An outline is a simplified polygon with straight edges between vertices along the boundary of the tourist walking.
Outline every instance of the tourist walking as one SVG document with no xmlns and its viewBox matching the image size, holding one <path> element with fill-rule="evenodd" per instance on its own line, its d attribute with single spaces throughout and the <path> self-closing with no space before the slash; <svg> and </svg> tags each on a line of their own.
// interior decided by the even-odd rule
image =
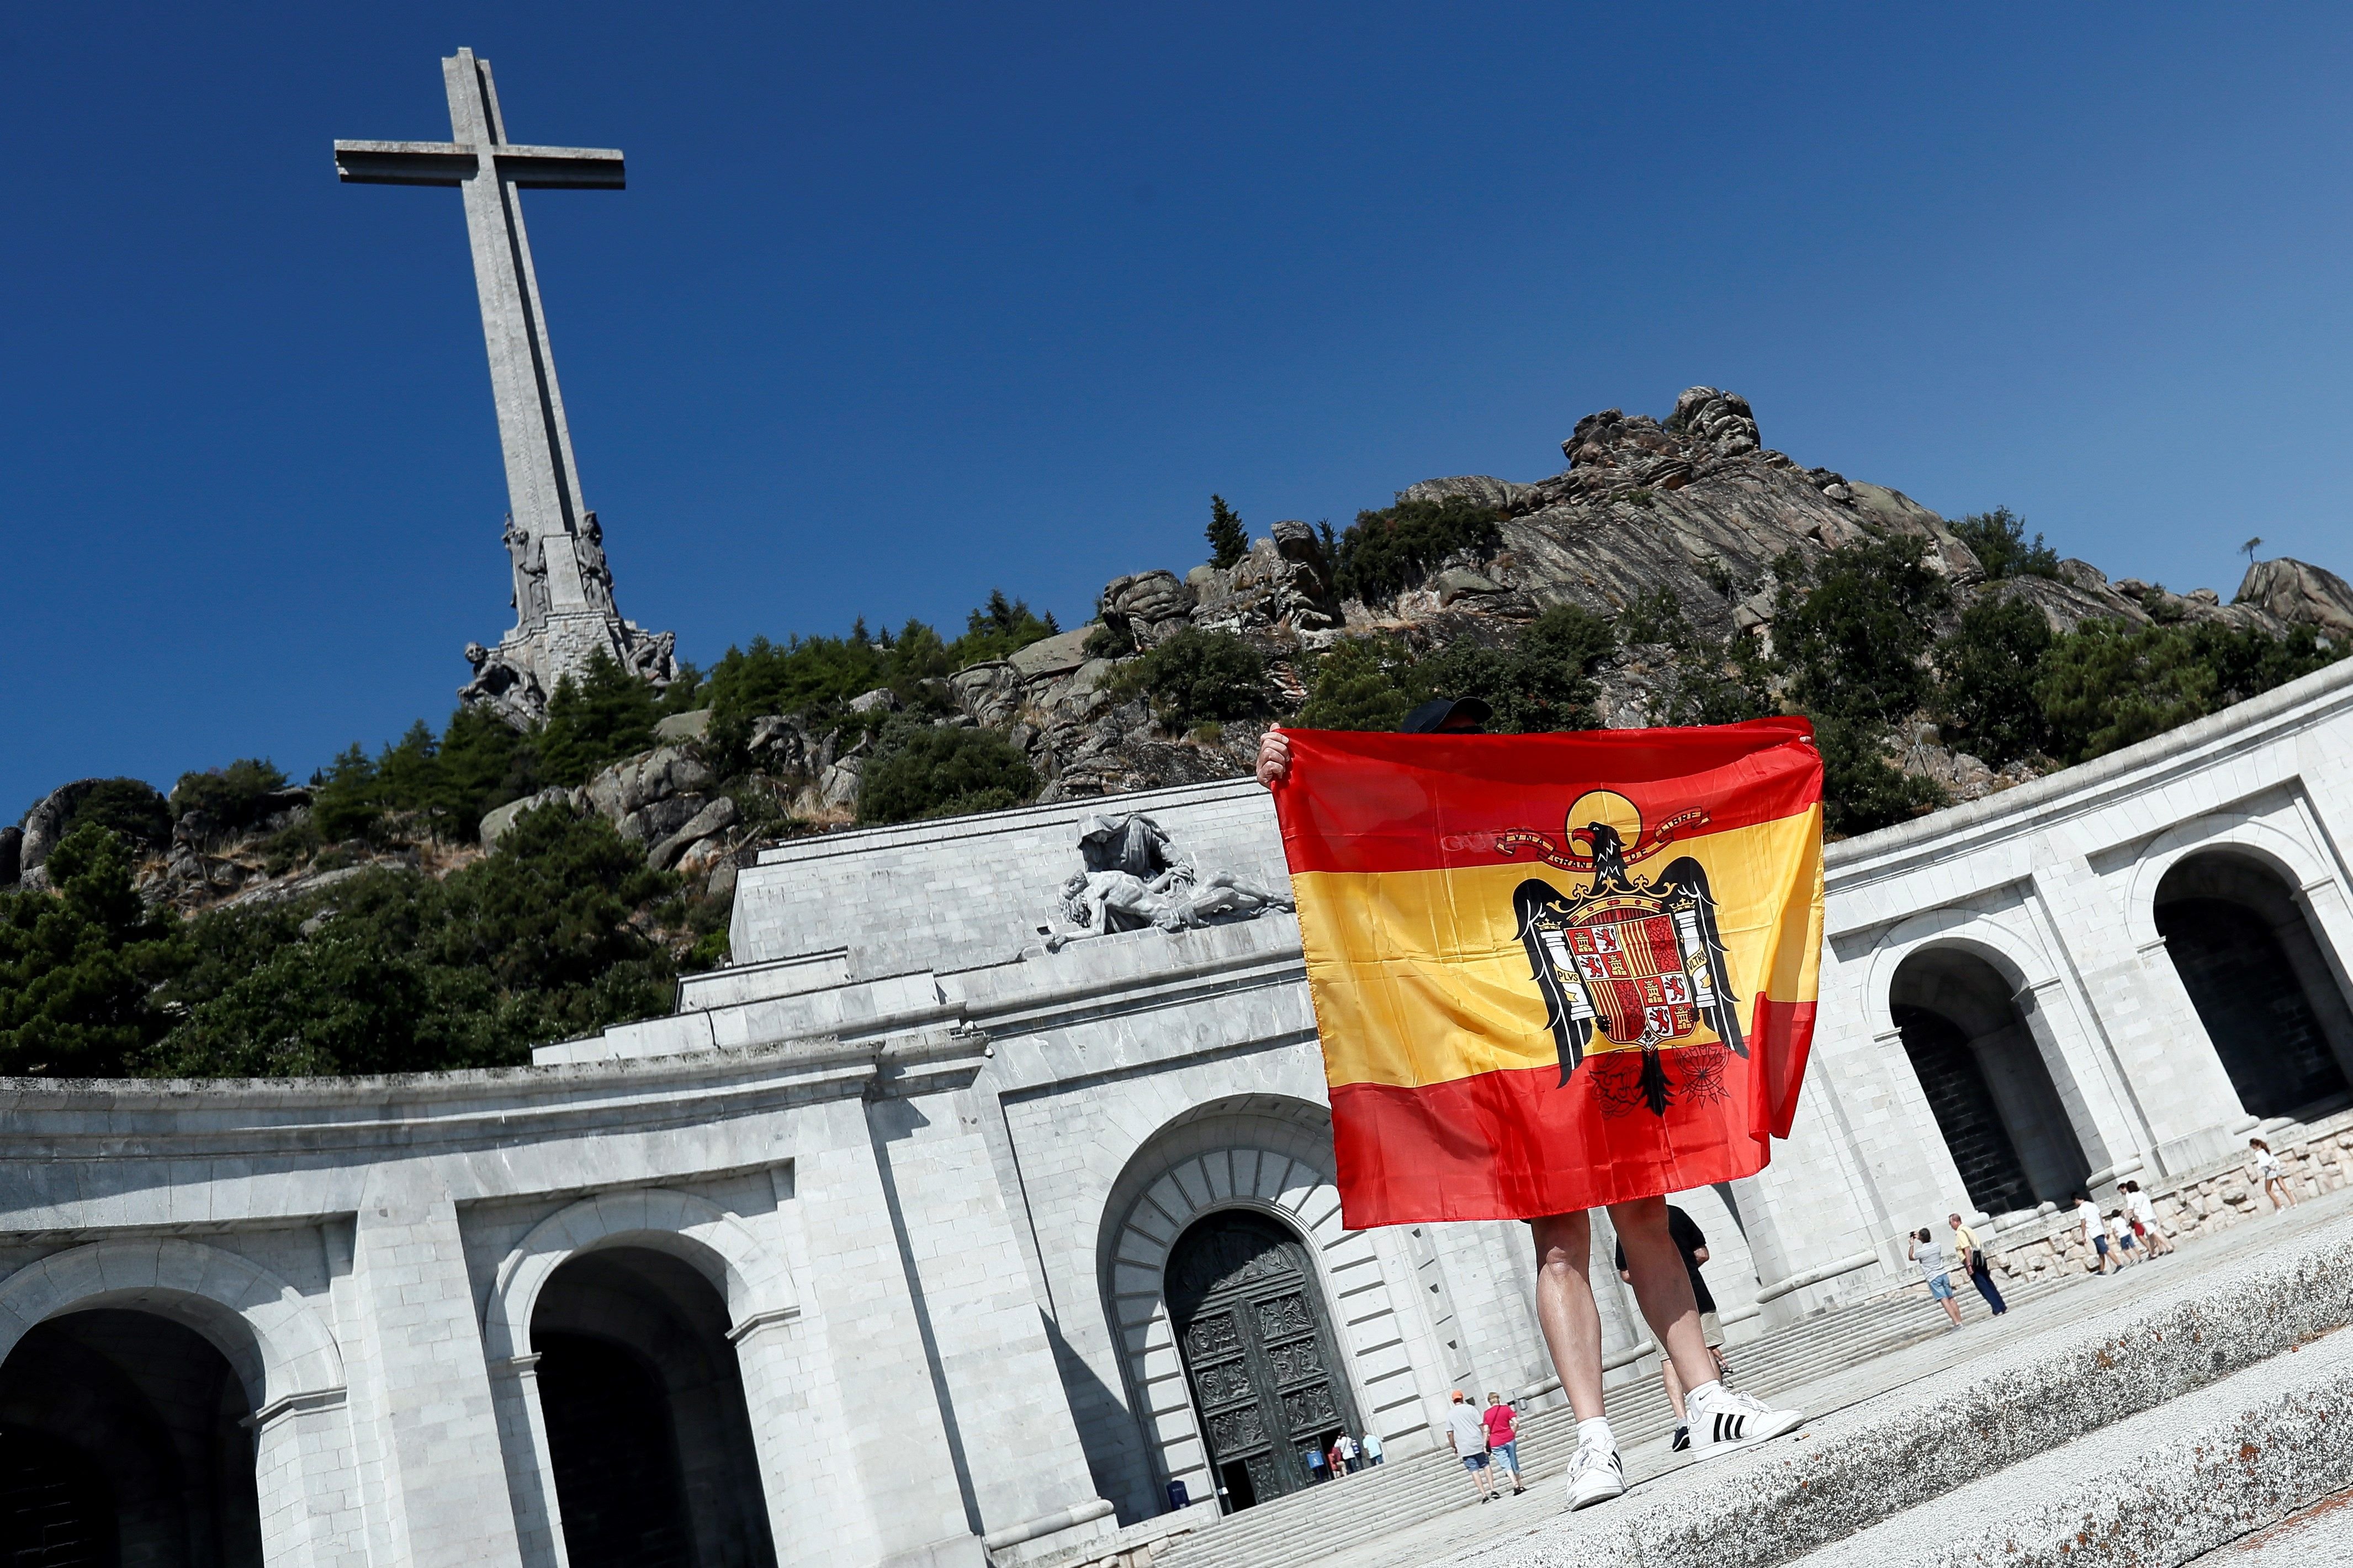
<svg viewBox="0 0 2353 1568">
<path fill-rule="evenodd" d="M 2092 1272 L 2105 1274 L 2121 1271 L 2121 1262 L 2111 1268 L 2110 1245 L 2102 1215 L 2087 1194 L 2079 1193 L 2073 1210 L 2086 1245 L 2094 1253 Z"/>
<path fill-rule="evenodd" d="M 1472 1479 L 1482 1503 L 1493 1500 L 1495 1495 L 1488 1446 L 1487 1428 L 1479 1413 L 1468 1404 L 1465 1394 L 1459 1390 L 1454 1391 L 1447 1422 L 1450 1446 Z"/>
<path fill-rule="evenodd" d="M 1358 1446 L 1354 1438 L 1344 1432 L 1340 1436 L 1335 1445 L 1341 1456 L 1342 1462 L 1348 1473 L 1354 1473 L 1361 1468 Z"/>
<path fill-rule="evenodd" d="M 1324 1480 L 1329 1473 L 1324 1449 L 1319 1445 L 1311 1445 L 1303 1450 L 1302 1457 L 1308 1472 L 1310 1485 Z"/>
<path fill-rule="evenodd" d="M 1957 1331 L 1963 1326 L 1960 1311 L 1949 1277 L 1951 1266 L 1942 1247 L 1933 1239 L 1932 1230 L 1924 1227 L 1911 1235 L 1909 1256 L 1920 1268 L 1926 1280 L 1931 1296 L 1941 1305 L 1950 1321 L 1950 1327 Z"/>
<path fill-rule="evenodd" d="M 1335 1480 L 1349 1473 L 1343 1444 L 1343 1438 L 1335 1438 L 1325 1453 L 1330 1474 Z"/>
<path fill-rule="evenodd" d="M 1699 1313 L 1702 1333 L 1716 1378 L 1720 1381 L 1727 1369 L 1719 1349 L 1724 1340 L 1718 1309 L 1700 1269 L 1710 1259 L 1704 1233 L 1683 1207 L 1670 1203 L 1666 1209 L 1669 1235 L 1683 1260 Z M 1691 1447 L 1684 1390 L 1672 1357 L 1662 1356 L 1661 1378 L 1677 1424 L 1670 1447 L 1674 1451 L 1683 1451 Z M 1632 1281 L 1622 1239 L 1615 1247 L 1614 1265 L 1621 1280 Z"/>
<path fill-rule="evenodd" d="M 2007 1311 L 2006 1304 L 1992 1279 L 1989 1259 L 1973 1228 L 1965 1224 L 1961 1215 L 1956 1212 L 1948 1216 L 1958 1264 L 1996 1317 Z"/>
<path fill-rule="evenodd" d="M 1525 1480 L 1516 1452 L 1515 1411 L 1497 1393 L 1489 1392 L 1487 1408 L 1481 1415 L 1486 1431 L 1493 1464 L 1510 1475 L 1514 1496 L 1525 1491 Z M 1503 1484 L 1499 1476 L 1496 1485 Z"/>
<path fill-rule="evenodd" d="M 2285 1183 L 2283 1167 L 2263 1139 L 2250 1139 L 2253 1162 L 2263 1192 L 2272 1202 L 2274 1211 L 2295 1205 L 2297 1201 Z"/>
<path fill-rule="evenodd" d="M 1384 1452 L 1377 1434 L 1368 1430 L 1363 1436 L 1361 1442 L 1365 1465 L 1368 1468 L 1377 1468 L 1384 1463 Z"/>
<path fill-rule="evenodd" d="M 1641 1315 L 1683 1383 L 1689 1439 L 1699 1456 L 1732 1451 L 1788 1433 L 1805 1421 L 1800 1410 L 1775 1410 L 1751 1396 L 1725 1387 L 1704 1331 L 1690 1273 L 1670 1233 L 1663 1186 L 1655 1194 L 1602 1203 L 1630 1261 L 1628 1274 Z M 1535 1294 L 1538 1323 L 1577 1425 L 1577 1445 L 1567 1474 L 1567 1506 L 1574 1510 L 1619 1497 L 1626 1491 L 1621 1458 L 1605 1411 L 1599 1311 L 1588 1274 L 1592 1254 L 1589 1208 L 1525 1217 L 1532 1228 L 1536 1274 Z M 1493 711 L 1482 700 L 1440 698 L 1408 712 L 1400 727 L 1409 735 L 1478 734 Z M 1278 728 L 1261 735 L 1256 777 L 1279 798 L 1293 784 L 1292 741 Z M 1623 879 L 1626 845 L 1608 823 L 1579 821 L 1569 826 L 1593 842 L 1595 874 Z M 1517 1156 L 1534 1164 L 1608 1162 L 1612 1152 L 1607 1138 L 1594 1145 L 1517 1151 Z M 1483 1466 L 1464 1454 L 1464 1464 L 1486 1490 Z M 1616 796 L 1592 791 L 1600 809 L 1614 814 Z M 1471 1440 L 1483 1444 L 1483 1427 Z"/>
<path fill-rule="evenodd" d="M 2105 1226 L 2116 1247 L 2116 1254 L 2125 1263 L 2137 1264 L 2143 1259 L 2135 1244 L 2128 1217 L 2122 1208 L 2109 1212 L 2105 1218 Z"/>
<path fill-rule="evenodd" d="M 2133 1215 L 2136 1228 L 2151 1257 L 2165 1256 L 2177 1250 L 2175 1245 L 2158 1224 L 2153 1202 L 2137 1179 L 2122 1184 L 2127 1207 Z"/>
</svg>

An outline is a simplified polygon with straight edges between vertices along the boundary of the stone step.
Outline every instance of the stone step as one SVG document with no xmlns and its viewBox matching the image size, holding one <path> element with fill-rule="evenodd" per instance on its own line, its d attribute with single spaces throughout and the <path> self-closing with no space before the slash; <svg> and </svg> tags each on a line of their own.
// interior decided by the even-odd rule
<svg viewBox="0 0 2353 1568">
<path fill-rule="evenodd" d="M 2303 1232 L 2284 1228 L 2199 1270 L 2146 1279 L 2137 1290 L 2085 1282 L 2067 1312 L 2011 1339 L 1988 1338 L 1974 1356 L 1816 1419 L 1796 1436 L 1706 1464 L 1679 1466 L 1607 1507 L 1541 1518 L 1527 1533 L 1460 1555 L 1463 1568 L 1594 1568 L 1633 1562 L 1650 1568 L 1778 1568 L 2004 1471 L 2037 1476 L 2060 1449 L 2147 1414 L 2151 1419 L 2116 1439 L 2132 1452 L 2140 1433 L 2164 1433 L 2171 1423 L 2212 1434 L 2234 1394 L 2204 1405 L 2188 1397 L 2277 1357 L 2277 1378 L 2309 1381 L 2307 1342 L 2353 1322 L 2353 1217 L 2340 1212 Z M 2284 1513 L 2303 1489 L 2329 1479 L 2256 1444 L 2259 1453 L 2241 1456 L 2258 1491 L 2277 1482 Z M 2253 1380 L 2248 1406 L 2274 1412 L 2288 1446 L 2306 1447 L 2305 1403 L 2261 1404 L 2272 1384 Z M 2150 1511 L 2200 1512 L 2218 1505 L 2212 1475 L 2202 1491 L 2167 1491 Z M 2065 1553 L 2053 1514 L 2019 1521 L 2059 1560 L 2081 1563 L 2084 1542 Z M 1986 1531 L 2010 1518 L 1997 1489 L 1970 1495 Z M 2136 1495 L 2129 1464 L 2085 1482 Z M 2346 1406 L 2328 1381 L 2329 1396 L 2310 1408 L 2341 1425 Z M 1941 1545 L 1924 1525 L 1915 1542 L 1922 1551 Z M 2196 1463 L 2219 1463 L 2240 1452 L 2195 1454 Z M 2005 1543 L 1984 1561 L 2012 1563 Z M 2324 1444 L 2353 1448 L 2331 1428 Z M 2098 1515 L 2104 1530 L 2122 1516 L 2114 1510 Z"/>
<path fill-rule="evenodd" d="M 2104 1427 L 2022 1464 L 1976 1480 L 1797 1560 L 1794 1568 L 1950 1568 L 1997 1562 L 2014 1568 L 2177 1568 L 2256 1531 L 2265 1529 L 2353 1484 L 2353 1446 L 2345 1429 L 2353 1401 L 2353 1332 L 2338 1331 L 2150 1410 Z M 2341 1562 L 2342 1556 L 2307 1552 L 2291 1561 Z"/>
<path fill-rule="evenodd" d="M 1338 1550 L 1467 1506 L 1474 1507 L 1472 1487 L 1451 1452 L 1407 1458 L 1231 1515 L 1212 1529 L 1171 1543 L 1158 1559 L 1175 1568 L 1248 1564 L 1248 1568 L 1302 1568 Z M 1923 1294 L 1869 1301 L 1819 1315 L 1728 1350 L 1736 1385 L 1767 1397 L 1805 1383 L 1827 1366 L 1849 1365 L 1948 1332 L 1942 1310 Z M 1565 1406 L 1522 1416 L 1519 1450 L 1530 1481 L 1550 1480 L 1563 1472 L 1574 1449 L 1574 1416 Z M 1662 1384 L 1653 1375 L 1609 1391 L 1609 1411 L 1622 1445 L 1634 1445 L 1669 1434 L 1673 1424 Z M 2050 1295 L 2069 1281 L 2054 1278 L 2008 1294 L 2021 1302 Z M 1983 1318 L 1983 1305 L 1971 1290 L 1964 1310 Z"/>
</svg>

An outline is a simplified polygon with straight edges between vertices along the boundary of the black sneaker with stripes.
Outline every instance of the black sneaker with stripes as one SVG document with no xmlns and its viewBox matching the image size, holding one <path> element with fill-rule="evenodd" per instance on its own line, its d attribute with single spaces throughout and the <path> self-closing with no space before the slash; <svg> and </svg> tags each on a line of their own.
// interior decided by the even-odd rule
<svg viewBox="0 0 2353 1568">
<path fill-rule="evenodd" d="M 1774 1410 L 1752 1396 L 1717 1384 L 1693 1392 L 1685 1403 L 1691 1450 L 1695 1459 L 1733 1451 L 1786 1434 L 1804 1423 L 1804 1413 L 1795 1410 Z"/>
</svg>

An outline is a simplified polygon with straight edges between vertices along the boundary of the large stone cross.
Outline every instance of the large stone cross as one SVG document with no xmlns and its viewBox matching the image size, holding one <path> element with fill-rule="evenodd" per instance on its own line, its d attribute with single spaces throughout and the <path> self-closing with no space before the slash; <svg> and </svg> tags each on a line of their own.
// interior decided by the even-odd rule
<svg viewBox="0 0 2353 1568">
<path fill-rule="evenodd" d="M 594 590 L 584 584 L 575 545 L 582 520 L 579 481 L 518 196 L 521 188 L 623 188 L 624 155 L 616 150 L 555 148 L 511 144 L 505 134 L 490 65 L 462 47 L 443 64 L 454 142 L 448 142 L 336 141 L 334 148 L 339 176 L 344 182 L 455 186 L 462 190 L 514 525 L 544 551 L 551 609 L 587 608 Z"/>
<path fill-rule="evenodd" d="M 519 200 L 522 188 L 623 188 L 625 163 L 619 151 L 516 145 L 507 140 L 490 65 L 462 47 L 443 64 L 454 141 L 448 142 L 336 141 L 337 169 L 342 182 L 458 186 L 463 195 L 510 497 L 511 516 L 505 542 L 512 557 L 518 624 L 493 650 L 470 645 L 477 679 L 460 692 L 470 701 L 485 701 L 519 724 L 538 718 L 560 679 L 581 673 L 600 652 L 659 685 L 673 673 L 671 634 L 649 634 L 618 614 L 595 514 L 586 510 Z"/>
</svg>

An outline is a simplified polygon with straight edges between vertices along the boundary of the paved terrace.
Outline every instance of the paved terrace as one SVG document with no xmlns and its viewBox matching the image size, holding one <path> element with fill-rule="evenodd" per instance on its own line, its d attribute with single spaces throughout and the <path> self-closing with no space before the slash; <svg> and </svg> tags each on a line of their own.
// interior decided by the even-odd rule
<svg viewBox="0 0 2353 1568">
<path fill-rule="evenodd" d="M 2088 1317 L 2170 1296 L 2304 1244 L 2353 1241 L 2353 1188 L 2308 1200 L 2285 1214 L 2262 1216 L 2110 1278 L 2073 1273 L 2008 1294 L 2013 1310 L 1995 1321 L 1971 1289 L 1961 1290 L 1966 1327 L 1951 1331 L 1925 1291 L 1850 1308 L 1734 1349 L 1736 1384 L 1807 1410 L 1816 1425 L 1891 1395 L 1935 1394 L 1936 1380 L 1973 1377 L 1978 1361 L 2082 1335 Z M 1546 1539 L 1565 1522 L 1559 1482 L 1574 1444 L 1574 1424 L 1565 1408 L 1523 1418 L 1521 1453 L 1532 1483 L 1527 1494 L 1482 1505 L 1451 1455 L 1431 1455 L 1397 1462 L 1260 1507 L 1161 1546 L 1156 1560 L 1169 1568 L 1415 1568 L 1468 1555 L 1485 1564 L 1583 1561 L 1576 1552 L 1549 1550 Z M 1655 1381 L 1612 1392 L 1612 1412 L 1631 1486 L 1626 1498 L 1575 1517 L 1580 1524 L 1643 1510 L 1693 1462 L 1668 1450 L 1670 1428 Z M 1789 1364 L 1787 1349 L 1808 1344 L 1815 1354 L 1810 1365 Z M 1805 1432 L 1767 1449 L 1803 1445 Z M 1736 1458 L 1715 1461 L 1710 1470 L 1741 1464 Z"/>
</svg>

